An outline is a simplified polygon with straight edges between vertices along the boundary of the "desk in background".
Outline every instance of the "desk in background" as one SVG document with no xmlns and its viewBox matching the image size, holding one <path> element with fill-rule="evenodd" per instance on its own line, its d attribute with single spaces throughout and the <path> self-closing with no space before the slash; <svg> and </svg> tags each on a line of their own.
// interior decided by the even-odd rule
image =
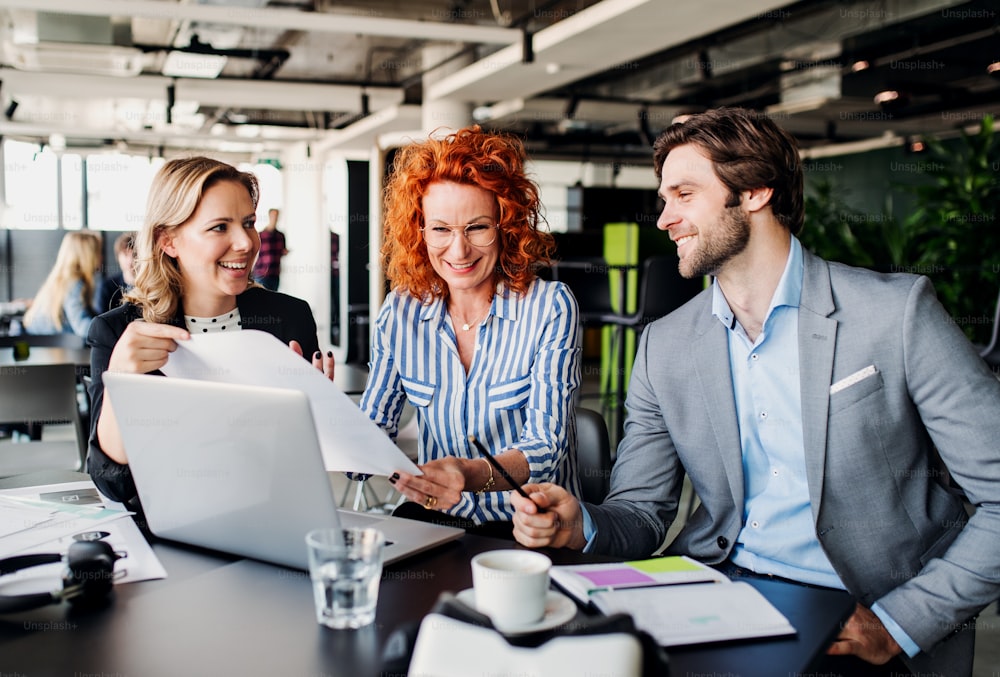
<svg viewBox="0 0 1000 677">
<path fill-rule="evenodd" d="M 466 534 L 463 538 L 384 569 L 375 624 L 357 631 L 333 631 L 315 623 L 311 583 L 306 573 L 164 542 L 154 543 L 154 550 L 168 572 L 168 579 L 117 586 L 110 607 L 92 612 L 71 612 L 66 604 L 0 617 L 0 649 L 4 671 L 25 674 L 218 675 L 316 675 L 361 677 L 380 674 L 382 649 L 393 630 L 418 622 L 431 609 L 442 591 L 459 591 L 472 585 L 470 559 L 479 552 L 513 546 L 510 542 Z M 807 671 L 836 635 L 841 622 L 854 610 L 854 601 L 845 593 L 764 580 L 752 582 L 799 630 L 795 637 L 670 649 L 671 674 L 787 675 Z M 546 551 L 557 564 L 610 560 L 563 550 Z M 69 478 L 65 475 L 38 475 L 33 483 Z M 0 487 L 16 485 L 8 479 Z"/>
<path fill-rule="evenodd" d="M 79 348 L 51 347 L 47 346 L 31 346 L 29 356 L 24 359 L 14 359 L 13 347 L 0 347 L 0 366 L 37 365 L 64 364 L 72 364 L 76 366 L 78 376 L 89 374 L 90 368 L 90 348 L 83 347 Z"/>
</svg>

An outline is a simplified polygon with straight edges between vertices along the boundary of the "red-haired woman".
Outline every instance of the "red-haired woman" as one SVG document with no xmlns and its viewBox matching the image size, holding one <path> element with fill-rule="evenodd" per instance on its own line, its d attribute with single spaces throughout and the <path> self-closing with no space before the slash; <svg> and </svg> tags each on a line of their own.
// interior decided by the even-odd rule
<svg viewBox="0 0 1000 677">
<path fill-rule="evenodd" d="M 469 438 L 474 435 L 517 483 L 552 481 L 579 495 L 575 450 L 574 394 L 580 383 L 580 333 L 576 300 L 564 284 L 539 280 L 535 271 L 553 255 L 554 239 L 543 229 L 538 188 L 525 174 L 525 152 L 520 140 L 470 127 L 440 139 L 433 138 L 399 150 L 385 194 L 385 240 L 382 252 L 391 289 L 378 315 L 372 345 L 371 372 L 360 406 L 393 437 L 405 401 L 418 412 L 420 477 L 399 471 L 389 479 L 411 502 L 398 507 L 396 513 L 509 535 L 513 510 L 508 497 L 512 486 L 486 461 Z"/>
</svg>

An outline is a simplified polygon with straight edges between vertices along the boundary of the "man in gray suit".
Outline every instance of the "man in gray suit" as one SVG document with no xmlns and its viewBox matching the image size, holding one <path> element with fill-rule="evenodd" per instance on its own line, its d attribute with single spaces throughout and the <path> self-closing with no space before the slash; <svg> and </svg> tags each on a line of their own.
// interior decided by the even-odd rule
<svg viewBox="0 0 1000 677">
<path fill-rule="evenodd" d="M 1000 384 L 934 296 L 929 280 L 915 275 L 885 275 L 824 261 L 804 250 L 794 236 L 803 226 L 803 177 L 795 140 L 766 117 L 740 109 L 719 109 L 671 126 L 654 144 L 654 161 L 664 207 L 656 225 L 676 243 L 684 277 L 715 276 L 711 287 L 672 314 L 649 325 L 640 339 L 626 403 L 628 415 L 608 494 L 603 504 L 582 506 L 562 488 L 549 484 L 527 486 L 532 501 L 513 495 L 515 536 L 523 545 L 569 547 L 634 559 L 658 551 L 676 514 L 685 472 L 702 502 L 664 552 L 689 555 L 737 575 L 746 571 L 849 591 L 859 603 L 828 652 L 831 668 L 852 675 L 883 664 L 882 673 L 971 675 L 974 637 L 970 620 L 1000 592 Z M 976 510 L 971 519 L 948 483 L 937 455 Z"/>
</svg>

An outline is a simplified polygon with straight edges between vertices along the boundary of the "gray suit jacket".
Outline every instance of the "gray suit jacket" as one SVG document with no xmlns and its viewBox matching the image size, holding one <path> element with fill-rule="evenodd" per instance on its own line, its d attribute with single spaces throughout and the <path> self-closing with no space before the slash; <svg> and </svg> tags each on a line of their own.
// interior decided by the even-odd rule
<svg viewBox="0 0 1000 677">
<path fill-rule="evenodd" d="M 910 275 L 885 275 L 824 261 L 804 251 L 804 277 L 798 324 L 805 460 L 816 535 L 847 590 L 866 607 L 877 601 L 923 650 L 908 664 L 922 673 L 971 674 L 973 632 L 964 630 L 970 618 L 1000 594 L 1000 384 L 937 300 L 927 278 Z M 628 414 L 606 502 L 588 508 L 598 530 L 593 550 L 629 557 L 646 557 L 659 548 L 676 514 L 684 473 L 688 473 L 702 503 L 667 550 L 717 564 L 728 556 L 741 528 L 744 499 L 743 467 L 725 328 L 711 313 L 710 289 L 646 329 L 640 340 L 626 403 Z M 977 511 L 970 520 L 960 499 L 946 489 L 944 470 L 934 459 L 934 447 Z M 873 364 L 877 372 L 831 395 L 831 385 Z"/>
</svg>

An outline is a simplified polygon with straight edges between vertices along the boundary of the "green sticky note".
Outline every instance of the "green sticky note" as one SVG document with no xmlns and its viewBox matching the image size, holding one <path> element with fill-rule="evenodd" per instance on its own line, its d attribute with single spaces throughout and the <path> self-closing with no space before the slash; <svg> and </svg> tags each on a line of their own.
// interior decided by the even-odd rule
<svg viewBox="0 0 1000 677">
<path fill-rule="evenodd" d="M 627 562 L 628 565 L 639 570 L 649 574 L 694 571 L 699 571 L 702 567 L 698 564 L 685 559 L 679 556 L 668 556 L 651 559 Z"/>
</svg>

